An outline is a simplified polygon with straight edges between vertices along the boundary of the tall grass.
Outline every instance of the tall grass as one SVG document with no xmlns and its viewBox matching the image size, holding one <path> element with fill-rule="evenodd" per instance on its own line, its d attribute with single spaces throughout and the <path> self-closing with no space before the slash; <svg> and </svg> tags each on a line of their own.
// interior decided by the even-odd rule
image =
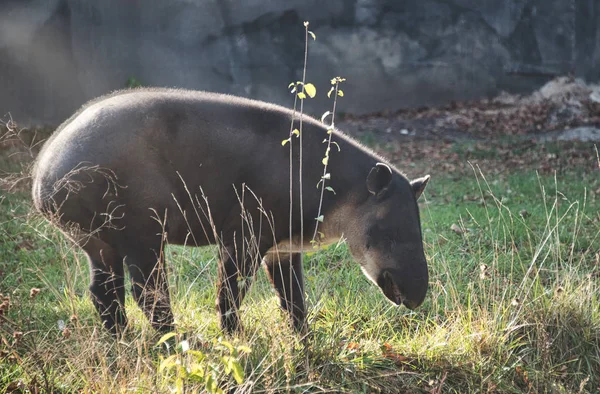
<svg viewBox="0 0 600 394">
<path fill-rule="evenodd" d="M 214 311 L 216 260 L 215 248 L 167 247 L 172 298 L 176 320 L 189 348 L 204 353 L 200 363 L 219 372 L 221 389 L 237 387 L 240 392 L 396 392 L 597 393 L 600 385 L 599 221 L 597 195 L 586 188 L 586 183 L 575 176 L 568 179 L 517 174 L 505 180 L 489 179 L 476 169 L 472 177 L 459 183 L 439 177 L 431 184 L 422 207 L 423 226 L 431 276 L 427 302 L 415 312 L 393 306 L 364 278 L 342 242 L 308 256 L 305 262 L 306 288 L 308 298 L 310 342 L 304 343 L 291 331 L 265 276 L 261 270 L 240 312 L 245 333 L 226 341 L 251 348 L 251 353 L 238 355 L 246 376 L 240 386 L 225 371 L 223 357 L 228 355 L 217 339 L 221 336 Z M 0 213 L 2 231 L 0 292 L 11 299 L 1 318 L 0 391 L 21 386 L 56 392 L 168 392 L 175 383 L 159 363 L 176 349 L 155 346 L 159 339 L 129 295 L 125 306 L 133 328 L 117 343 L 103 331 L 87 294 L 88 268 L 82 254 L 37 216 L 29 214 L 25 198 L 9 194 L 2 199 Z M 184 382 L 187 392 L 206 388 L 191 379 Z M 31 287 L 40 288 L 40 293 L 30 297 Z"/>
</svg>

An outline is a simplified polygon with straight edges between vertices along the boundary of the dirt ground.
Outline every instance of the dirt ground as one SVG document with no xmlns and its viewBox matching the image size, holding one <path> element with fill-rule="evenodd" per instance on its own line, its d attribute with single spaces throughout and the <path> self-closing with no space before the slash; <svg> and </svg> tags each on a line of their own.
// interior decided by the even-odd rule
<svg viewBox="0 0 600 394">
<path fill-rule="evenodd" d="M 549 82 L 537 91 L 526 97 L 504 93 L 494 98 L 468 102 L 458 102 L 442 107 L 430 107 L 401 110 L 395 113 L 382 113 L 359 117 L 345 116 L 337 126 L 367 145 L 372 146 L 410 175 L 417 175 L 423 171 L 434 174 L 442 172 L 454 172 L 459 176 L 472 169 L 471 164 L 479 166 L 485 171 L 496 173 L 533 169 L 544 173 L 580 167 L 593 171 L 599 168 L 595 145 L 600 145 L 600 85 L 589 85 L 580 80 L 562 77 Z"/>
</svg>

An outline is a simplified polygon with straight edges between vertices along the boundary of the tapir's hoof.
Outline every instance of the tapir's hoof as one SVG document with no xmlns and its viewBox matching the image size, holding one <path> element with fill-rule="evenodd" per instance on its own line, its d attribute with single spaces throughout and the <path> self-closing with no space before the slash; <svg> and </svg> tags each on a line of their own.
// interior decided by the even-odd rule
<svg viewBox="0 0 600 394">
<path fill-rule="evenodd" d="M 240 320 L 237 314 L 229 313 L 220 316 L 220 322 L 221 330 L 228 335 L 240 334 L 243 330 Z"/>
<path fill-rule="evenodd" d="M 175 325 L 171 323 L 172 324 L 163 324 L 153 325 L 153 328 L 159 332 L 164 334 L 175 331 Z"/>
<path fill-rule="evenodd" d="M 293 325 L 295 332 L 301 335 L 301 336 L 305 336 L 308 332 L 308 326 L 306 322 L 304 321 L 302 322 L 294 322 Z"/>
<path fill-rule="evenodd" d="M 154 316 L 153 319 L 152 325 L 155 330 L 164 334 L 166 333 L 173 332 L 175 329 L 174 321 L 173 317 L 170 315 L 162 318 L 158 318 Z"/>
<path fill-rule="evenodd" d="M 102 320 L 103 325 L 105 329 L 109 331 L 112 336 L 118 339 L 123 336 L 127 328 L 128 322 L 126 317 L 122 316 L 117 318 L 117 323 L 111 318 L 106 318 Z"/>
</svg>

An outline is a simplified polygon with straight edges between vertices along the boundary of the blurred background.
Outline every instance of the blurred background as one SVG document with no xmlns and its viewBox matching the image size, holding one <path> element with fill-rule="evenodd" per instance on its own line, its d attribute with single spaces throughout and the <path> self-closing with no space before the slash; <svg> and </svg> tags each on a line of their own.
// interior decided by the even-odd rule
<svg viewBox="0 0 600 394">
<path fill-rule="evenodd" d="M 600 1 L 594 0 L 292 0 L 201 1 L 183 0 L 164 1 L 152 0 L 0 0 L 0 115 L 10 114 L 20 124 L 59 124 L 87 100 L 114 90 L 138 85 L 191 88 L 235 94 L 291 106 L 292 98 L 285 87 L 301 77 L 304 45 L 304 20 L 309 22 L 318 39 L 310 42 L 307 79 L 318 87 L 317 98 L 308 103 L 308 112 L 317 115 L 330 108 L 325 95 L 331 78 L 340 75 L 348 78 L 344 88 L 347 98 L 340 108 L 344 113 L 359 114 L 445 104 L 455 101 L 492 97 L 503 91 L 511 93 L 530 93 L 558 75 L 570 75 L 592 82 L 600 80 Z"/>
</svg>

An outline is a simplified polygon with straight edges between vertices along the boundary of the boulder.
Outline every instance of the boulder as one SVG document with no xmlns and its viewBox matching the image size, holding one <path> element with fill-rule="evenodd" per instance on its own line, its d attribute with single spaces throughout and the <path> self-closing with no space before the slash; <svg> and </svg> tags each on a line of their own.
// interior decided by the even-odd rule
<svg viewBox="0 0 600 394">
<path fill-rule="evenodd" d="M 318 97 L 307 102 L 307 112 L 318 116 L 332 106 L 326 95 L 331 77 L 346 76 L 345 97 L 338 107 L 340 111 L 358 114 L 393 110 L 492 96 L 501 91 L 520 93 L 534 90 L 558 74 L 572 73 L 583 78 L 600 79 L 600 33 L 597 0 L 568 1 L 558 0 L 331 0 L 326 2 L 314 0 L 249 0 L 241 3 L 228 0 L 189 1 L 127 0 L 6 0 L 0 3 L 0 94 L 0 116 L 10 113 L 18 123 L 59 123 L 86 100 L 126 86 L 130 80 L 144 85 L 201 89 L 251 97 L 290 106 L 294 99 L 286 89 L 290 82 L 301 79 L 304 50 L 304 21 L 308 20 L 318 40 L 310 40 L 307 79 L 317 86 Z"/>
</svg>

